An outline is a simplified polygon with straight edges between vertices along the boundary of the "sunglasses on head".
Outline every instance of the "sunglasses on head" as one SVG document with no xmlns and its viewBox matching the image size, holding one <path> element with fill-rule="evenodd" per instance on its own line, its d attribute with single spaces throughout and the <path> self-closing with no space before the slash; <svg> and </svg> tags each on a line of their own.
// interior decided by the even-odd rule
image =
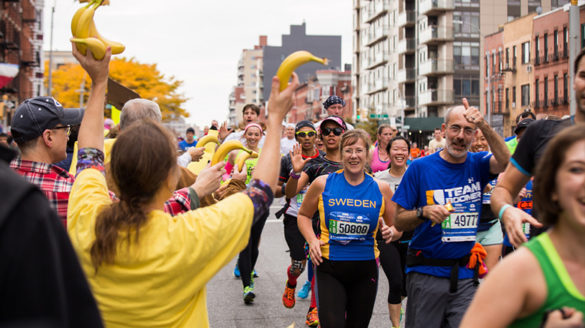
<svg viewBox="0 0 585 328">
<path fill-rule="evenodd" d="M 312 137 L 316 135 L 316 131 L 312 130 L 310 131 L 302 131 L 296 132 L 296 136 L 303 138 L 307 137 Z"/>
<path fill-rule="evenodd" d="M 329 128 L 325 127 L 326 128 L 322 128 L 321 131 L 322 135 L 328 136 L 331 132 L 333 132 L 335 136 L 340 136 L 344 131 L 342 128 L 338 127 L 333 128 Z"/>
</svg>

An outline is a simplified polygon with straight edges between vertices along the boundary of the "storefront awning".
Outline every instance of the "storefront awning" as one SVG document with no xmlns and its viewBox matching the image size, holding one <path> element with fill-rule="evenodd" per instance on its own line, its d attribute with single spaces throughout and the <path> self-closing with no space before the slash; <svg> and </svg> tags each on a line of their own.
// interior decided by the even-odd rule
<svg viewBox="0 0 585 328">
<path fill-rule="evenodd" d="M 424 117 L 422 118 L 405 118 L 405 125 L 408 126 L 410 131 L 415 131 L 419 130 L 424 131 L 432 131 L 436 128 L 440 128 L 444 120 L 442 117 Z"/>
</svg>

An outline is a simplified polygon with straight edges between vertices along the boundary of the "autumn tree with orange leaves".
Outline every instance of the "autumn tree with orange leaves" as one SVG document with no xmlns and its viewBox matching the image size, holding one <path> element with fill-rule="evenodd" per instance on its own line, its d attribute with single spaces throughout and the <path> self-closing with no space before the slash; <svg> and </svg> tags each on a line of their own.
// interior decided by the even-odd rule
<svg viewBox="0 0 585 328">
<path fill-rule="evenodd" d="M 152 100 L 158 103 L 162 112 L 163 120 L 181 116 L 186 117 L 190 116 L 181 106 L 188 99 L 182 94 L 178 93 L 177 89 L 182 85 L 183 81 L 178 80 L 173 76 L 168 78 L 159 71 L 156 64 L 143 64 L 132 58 L 113 58 L 110 64 L 110 78 L 118 82 L 139 94 L 142 98 Z M 89 95 L 91 84 L 89 77 L 79 64 L 65 64 L 52 72 L 52 95 L 65 107 L 80 107 L 80 91 L 83 90 L 83 104 L 87 102 Z M 45 62 L 45 71 L 48 71 L 48 62 Z M 45 85 L 48 85 L 48 76 L 45 76 Z"/>
</svg>

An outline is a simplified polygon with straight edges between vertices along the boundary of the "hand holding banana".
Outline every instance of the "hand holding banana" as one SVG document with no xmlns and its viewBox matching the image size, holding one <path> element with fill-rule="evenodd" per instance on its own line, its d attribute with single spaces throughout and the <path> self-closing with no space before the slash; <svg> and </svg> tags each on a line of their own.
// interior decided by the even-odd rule
<svg viewBox="0 0 585 328">
<path fill-rule="evenodd" d="M 296 68 L 310 61 L 314 61 L 322 64 L 327 65 L 328 60 L 325 58 L 319 58 L 307 51 L 296 51 L 288 56 L 281 64 L 276 74 L 278 76 L 280 83 L 280 90 L 278 91 L 283 91 L 287 86 L 293 72 Z"/>
<path fill-rule="evenodd" d="M 125 46 L 119 42 L 111 41 L 101 36 L 97 30 L 93 19 L 96 10 L 99 6 L 109 4 L 109 0 L 80 0 L 80 2 L 90 2 L 76 11 L 72 19 L 71 24 L 71 30 L 73 37 L 71 41 L 75 43 L 77 48 L 81 54 L 86 55 L 88 48 L 91 52 L 96 60 L 100 60 L 104 58 L 107 47 L 111 47 L 112 54 L 120 54 L 125 50 Z"/>
<path fill-rule="evenodd" d="M 222 161 L 227 155 L 230 152 L 237 149 L 241 149 L 251 154 L 253 151 L 243 146 L 241 142 L 237 140 L 231 140 L 221 144 L 214 154 L 212 158 L 211 163 L 212 166 Z"/>
</svg>

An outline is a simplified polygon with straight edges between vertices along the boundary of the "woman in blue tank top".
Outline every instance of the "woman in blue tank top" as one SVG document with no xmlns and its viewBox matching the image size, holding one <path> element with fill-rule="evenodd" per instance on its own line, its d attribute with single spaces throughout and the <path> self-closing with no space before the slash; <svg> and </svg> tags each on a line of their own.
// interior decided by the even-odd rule
<svg viewBox="0 0 585 328">
<path fill-rule="evenodd" d="M 317 178 L 311 185 L 299 210 L 298 221 L 299 227 L 308 244 L 311 258 L 317 266 L 317 303 L 321 327 L 367 327 L 373 310 L 377 288 L 378 276 L 377 259 L 379 255 L 375 237 L 378 230 L 383 224 L 379 218 L 383 217 L 386 231 L 393 224 L 395 205 L 391 200 L 392 194 L 388 184 L 376 181 L 364 171 L 369 160 L 370 139 L 365 131 L 357 129 L 343 133 L 340 146 L 343 168 L 336 172 Z M 312 228 L 311 217 L 319 210 L 321 235 L 318 239 Z"/>
<path fill-rule="evenodd" d="M 519 249 L 505 258 L 487 277 L 480 287 L 463 320 L 461 327 L 585 327 L 585 238 L 585 126 L 581 123 L 562 131 L 550 141 L 536 169 L 533 197 L 539 220 L 550 229 L 526 243 Z M 512 205 L 506 205 L 502 209 L 500 215 Z"/>
</svg>

